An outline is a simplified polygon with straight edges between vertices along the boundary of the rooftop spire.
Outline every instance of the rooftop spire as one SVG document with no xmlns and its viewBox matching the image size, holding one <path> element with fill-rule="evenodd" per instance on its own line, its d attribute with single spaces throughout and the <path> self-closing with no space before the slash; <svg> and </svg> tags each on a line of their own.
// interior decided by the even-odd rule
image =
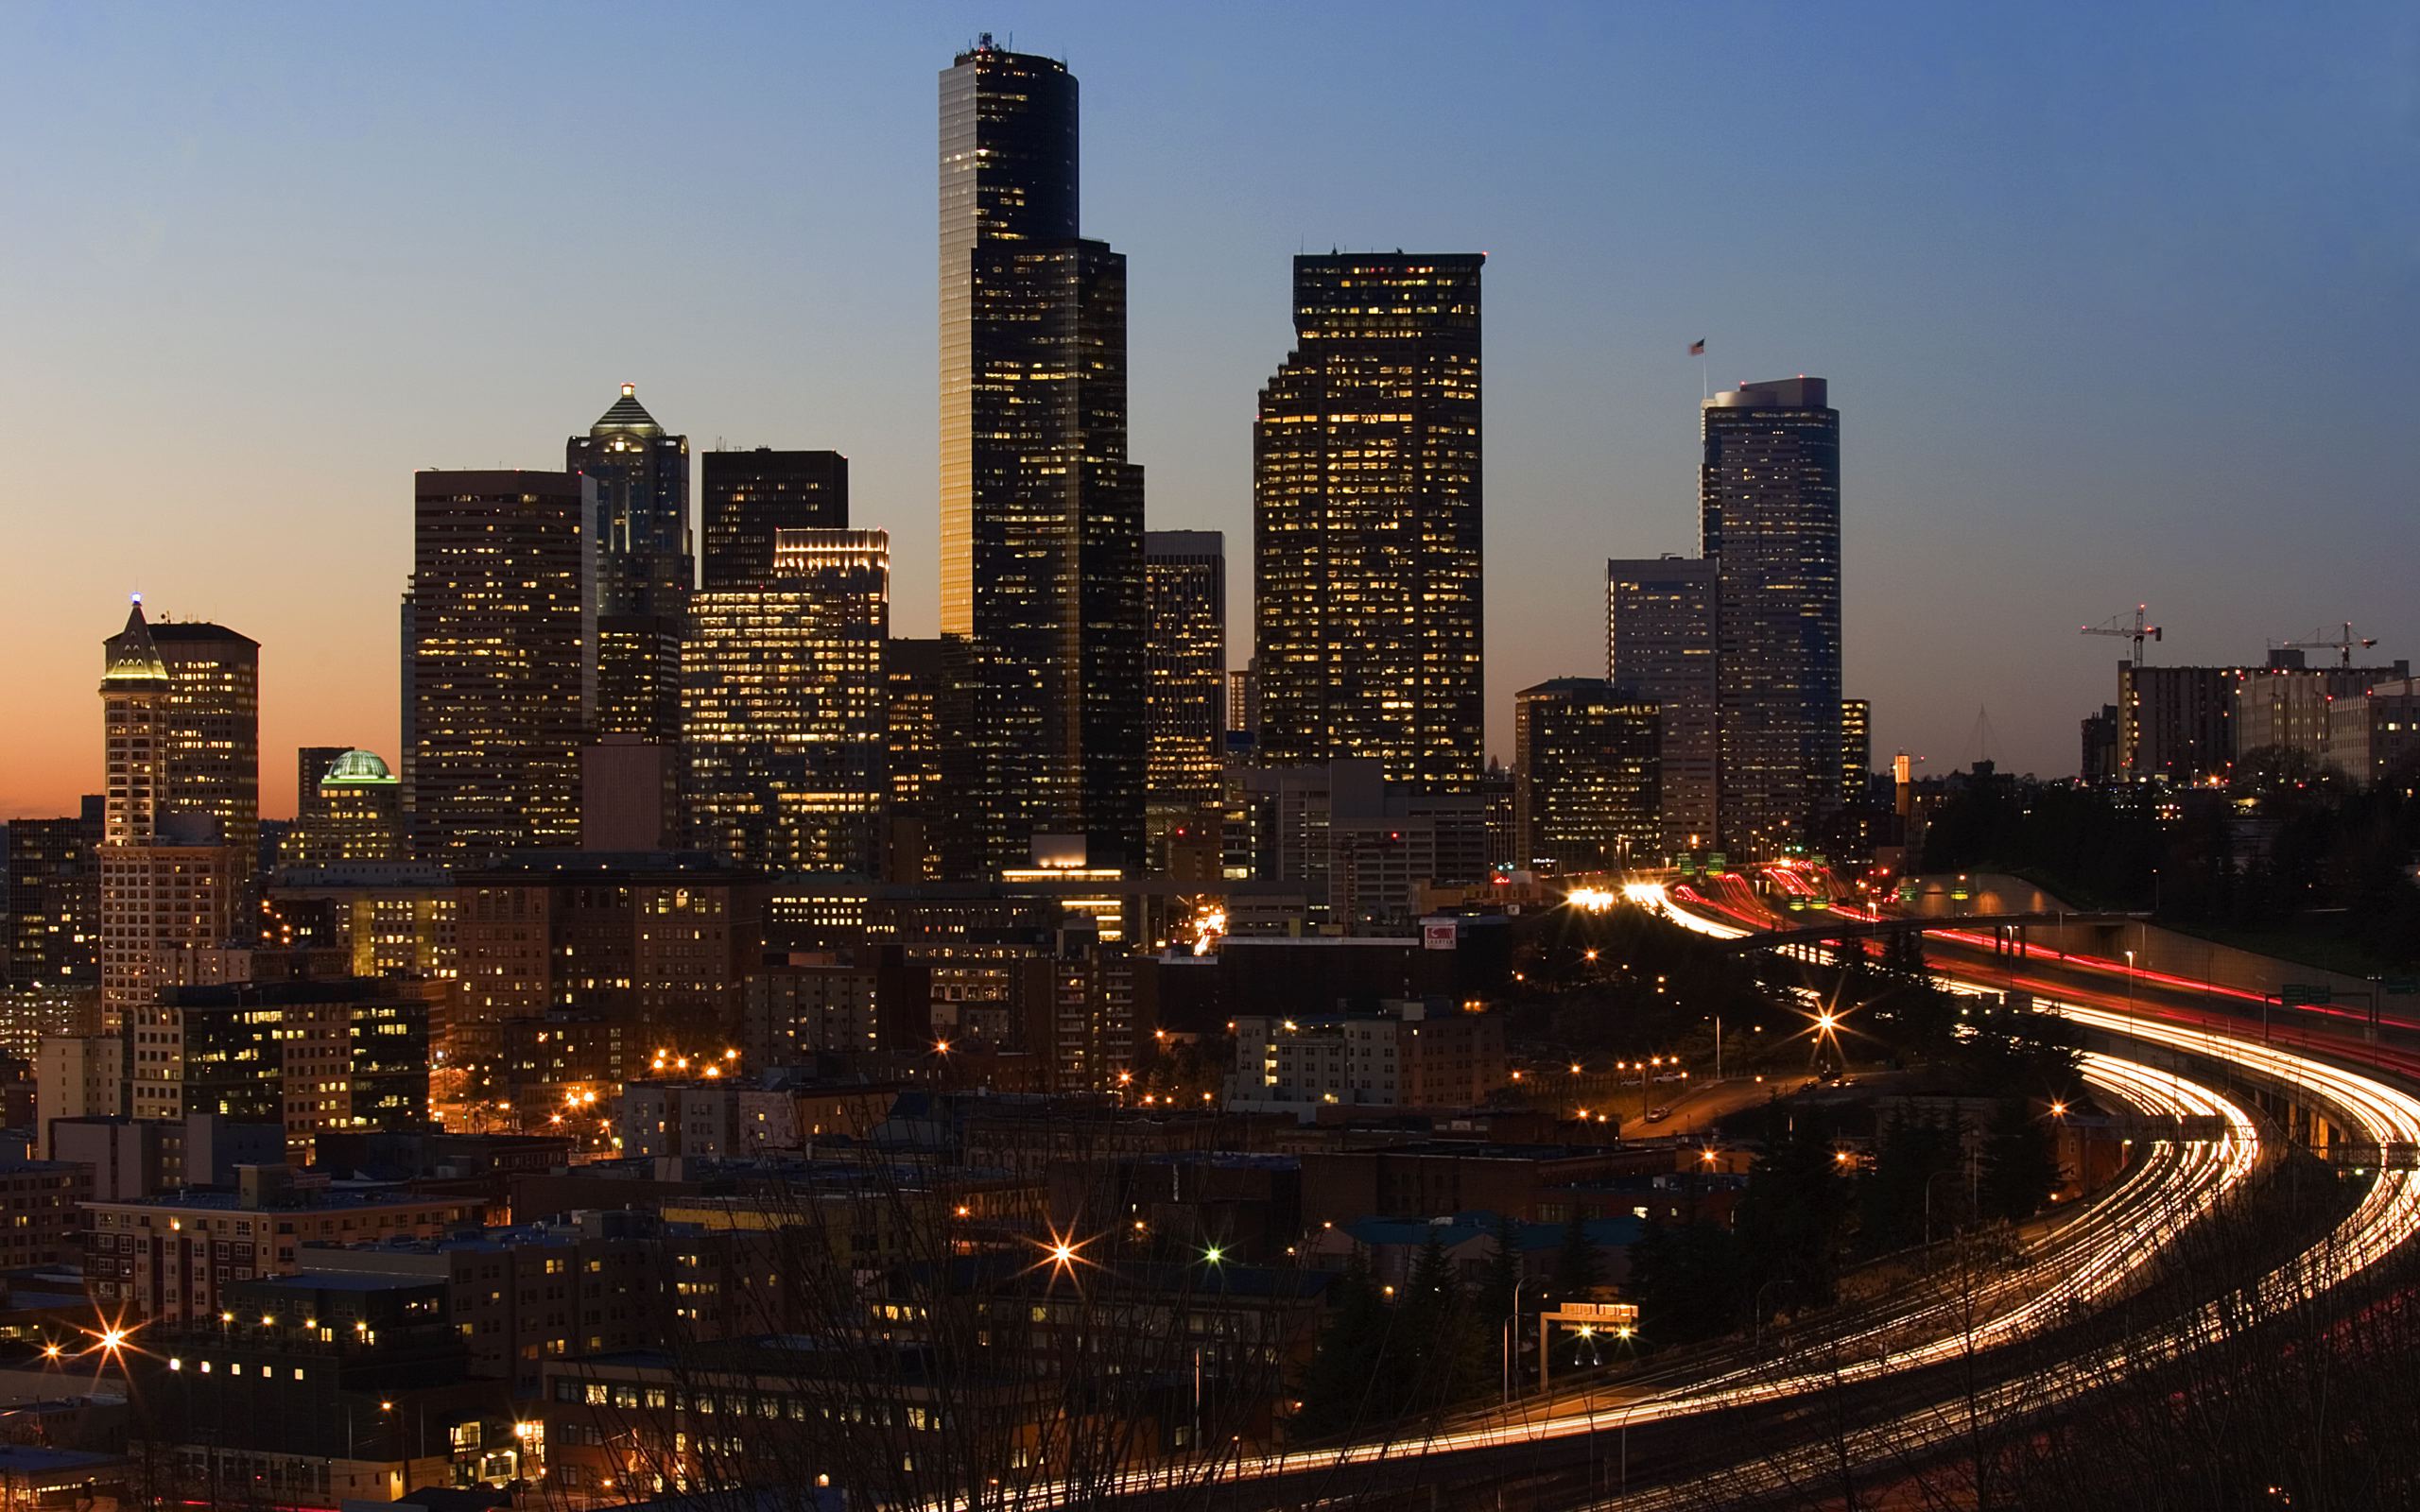
<svg viewBox="0 0 2420 1512">
<path fill-rule="evenodd" d="M 143 612 L 140 593 L 135 593 L 125 627 L 117 635 L 105 639 L 105 685 L 141 680 L 167 681 L 167 670 L 158 652 Z"/>
<path fill-rule="evenodd" d="M 662 436 L 663 428 L 636 399 L 634 384 L 625 383 L 620 386 L 620 396 L 591 429 L 592 438 L 617 432 L 633 432 L 649 437 Z"/>
</svg>

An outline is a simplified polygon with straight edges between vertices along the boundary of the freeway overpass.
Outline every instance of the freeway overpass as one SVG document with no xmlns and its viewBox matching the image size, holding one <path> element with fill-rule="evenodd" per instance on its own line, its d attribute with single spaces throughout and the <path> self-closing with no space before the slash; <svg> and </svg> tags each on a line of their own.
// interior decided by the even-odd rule
<svg viewBox="0 0 2420 1512">
<path fill-rule="evenodd" d="M 2036 912 L 1976 914 L 1949 917 L 1898 917 L 1865 919 L 1841 915 L 1824 924 L 1742 933 L 1723 942 L 1733 953 L 1809 945 L 1837 940 L 1876 938 L 1900 935 L 1983 929 L 2022 929 L 2030 924 L 2120 926 L 2151 919 L 2149 913 L 2110 911 Z"/>
</svg>

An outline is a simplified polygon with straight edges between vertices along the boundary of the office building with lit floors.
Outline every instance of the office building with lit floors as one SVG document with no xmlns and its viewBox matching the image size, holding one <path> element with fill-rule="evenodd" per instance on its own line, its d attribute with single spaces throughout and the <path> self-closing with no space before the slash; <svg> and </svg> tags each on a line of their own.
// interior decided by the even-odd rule
<svg viewBox="0 0 2420 1512">
<path fill-rule="evenodd" d="M 279 845 L 280 867 L 330 867 L 351 863 L 400 861 L 406 856 L 401 782 L 383 759 L 366 749 L 345 749 L 320 765 L 302 795 L 296 817 Z"/>
<path fill-rule="evenodd" d="M 678 740 L 679 658 L 687 598 L 694 577 L 689 514 L 689 448 L 686 437 L 668 434 L 636 398 L 634 385 L 623 384 L 618 397 L 585 434 L 566 440 L 565 472 L 594 480 L 596 498 L 585 530 L 595 541 L 597 606 L 596 699 L 589 722 L 596 736 L 631 736 L 669 746 Z"/>
<path fill-rule="evenodd" d="M 1660 715 L 1654 703 L 1626 696 L 1603 679 L 1572 678 L 1548 680 L 1516 694 L 1514 707 L 1514 798 L 1515 866 L 1567 872 L 1616 869 L 1656 860 L 1662 833 L 1659 796 Z"/>
<path fill-rule="evenodd" d="M 511 1122 L 538 1122 L 569 1092 L 607 1092 L 646 1069 L 656 1052 L 717 1056 L 738 1043 L 744 975 L 764 950 L 765 879 L 718 856 L 694 852 L 619 853 L 556 851 L 527 853 L 457 877 L 456 949 L 459 973 L 446 1044 L 447 1064 L 461 1070 L 464 1099 Z"/>
<path fill-rule="evenodd" d="M 167 1195 L 90 1201 L 87 1269 L 88 1288 L 106 1314 L 167 1326 L 216 1320 L 226 1306 L 226 1288 L 256 1278 L 293 1274 L 306 1246 L 366 1244 L 395 1238 L 434 1239 L 478 1221 L 485 1205 L 480 1198 L 394 1190 L 339 1191 L 301 1177 L 288 1166 L 242 1167 L 236 1190 L 190 1190 Z"/>
<path fill-rule="evenodd" d="M 415 561 L 406 609 L 405 726 L 411 747 L 406 794 L 415 851 L 449 865 L 472 865 L 510 850 L 578 843 L 581 747 L 588 738 L 596 694 L 596 540 L 587 524 L 597 508 L 596 480 L 562 472 L 430 472 L 415 474 Z"/>
<path fill-rule="evenodd" d="M 1712 395 L 1702 409 L 1701 554 L 1714 563 L 1719 775 L 1716 833 L 1733 854 L 1766 855 L 1815 836 L 1822 822 L 1840 807 L 1842 754 L 1840 418 L 1823 379 L 1803 377 L 1744 386 Z"/>
<path fill-rule="evenodd" d="M 163 718 L 168 812 L 201 813 L 216 820 L 225 844 L 254 858 L 259 839 L 259 645 L 251 638 L 214 623 L 167 620 L 149 627 L 151 638 L 170 683 Z"/>
<path fill-rule="evenodd" d="M 1298 256 L 1294 264 L 1295 348 L 1260 393 L 1253 435 L 1255 643 L 1259 763 L 1277 767 L 1352 758 L 1377 759 L 1388 779 L 1434 792 L 1469 791 L 1483 770 L 1480 255 L 1389 254 Z"/>
<path fill-rule="evenodd" d="M 177 952 L 222 947 L 236 931 L 237 905 L 257 857 L 227 841 L 222 816 L 205 804 L 226 789 L 212 782 L 180 785 L 180 752 L 190 762 L 198 725 L 189 703 L 180 710 L 178 685 L 136 602 L 122 631 L 104 642 L 103 700 L 106 781 L 101 841 L 93 853 L 99 881 L 99 1027 L 107 1033 L 136 1025 L 167 978 L 167 962 Z"/>
<path fill-rule="evenodd" d="M 966 641 L 958 636 L 891 639 L 885 643 L 883 654 L 887 799 L 883 819 L 882 880 L 897 883 L 972 878 L 979 872 L 972 811 L 975 782 L 970 747 L 962 734 L 972 717 L 975 693 Z"/>
<path fill-rule="evenodd" d="M 1660 720 L 1659 779 L 1663 846 L 1667 855 L 1716 845 L 1719 753 L 1717 728 L 1718 679 L 1715 627 L 1716 566 L 1709 558 L 1669 556 L 1608 561 L 1607 679 L 1624 693 L 1655 703 Z"/>
<path fill-rule="evenodd" d="M 469 1371 L 474 1348 L 449 1310 L 443 1285 L 411 1279 L 345 1276 L 259 1277 L 228 1284 L 221 1314 L 169 1329 L 146 1329 L 125 1366 L 140 1412 L 130 1452 L 196 1506 L 315 1507 L 391 1503 L 430 1486 L 469 1500 L 536 1476 L 539 1467 L 531 1423 L 515 1413 L 508 1384 Z"/>
<path fill-rule="evenodd" d="M 1187 814 L 1219 799 L 1224 768 L 1224 710 L 1226 691 L 1224 537 L 1217 531 L 1151 531 L 1144 539 L 1148 603 L 1146 805 L 1155 814 Z"/>
<path fill-rule="evenodd" d="M 873 877 L 880 868 L 881 816 L 887 797 L 884 649 L 888 625 L 889 555 L 887 531 L 785 530 L 776 532 L 775 566 L 762 587 L 701 592 L 693 602 L 693 634 L 684 652 L 683 747 L 687 770 L 683 784 L 692 844 L 771 871 L 839 871 Z"/>
<path fill-rule="evenodd" d="M 95 853 L 103 835 L 103 798 L 87 794 L 75 816 L 12 819 L 6 825 L 8 981 L 11 1016 L 43 1014 L 47 1004 L 67 1010 L 79 1004 L 89 1008 L 97 994 L 98 885 Z"/>
<path fill-rule="evenodd" d="M 319 1137 L 331 1131 L 414 1127 L 426 1120 L 429 1108 L 429 1006 L 436 984 L 342 978 L 169 987 L 144 1015 L 132 1055 L 130 1101 L 136 1119 L 178 1120 L 191 1113 L 211 1113 L 247 1122 L 281 1124 L 286 1132 L 285 1157 L 299 1166 L 315 1160 Z"/>
<path fill-rule="evenodd" d="M 980 868 L 991 875 L 1028 862 L 1036 834 L 1081 834 L 1095 863 L 1121 867 L 1140 859 L 1144 826 L 1145 662 L 1142 469 L 1127 460 L 1126 280 L 1124 257 L 1079 232 L 1078 84 L 1061 61 L 997 48 L 987 35 L 940 77 L 940 206 L 942 633 L 966 639 L 977 703 L 968 731 Z"/>
<path fill-rule="evenodd" d="M 1842 803 L 1853 807 L 1865 801 L 1872 780 L 1871 703 L 1864 699 L 1843 699 L 1841 707 L 1842 750 Z"/>
</svg>

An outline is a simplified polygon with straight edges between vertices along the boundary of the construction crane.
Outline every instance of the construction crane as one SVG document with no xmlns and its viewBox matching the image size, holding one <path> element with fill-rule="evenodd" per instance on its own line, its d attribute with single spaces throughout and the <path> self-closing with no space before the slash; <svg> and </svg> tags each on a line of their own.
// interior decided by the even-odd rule
<svg viewBox="0 0 2420 1512">
<path fill-rule="evenodd" d="M 2375 638 L 2354 638 L 2352 622 L 2342 622 L 2342 635 L 2335 639 L 2321 639 L 2317 630 L 2309 640 L 2276 643 L 2279 649 L 2305 650 L 2334 649 L 2340 653 L 2340 667 L 2350 668 L 2355 649 L 2367 650 L 2378 644 Z"/>
<path fill-rule="evenodd" d="M 2080 627 L 2080 633 L 2089 636 L 2105 636 L 2130 640 L 2133 647 L 2133 663 L 2137 666 L 2144 665 L 2144 644 L 2146 638 L 2154 642 L 2161 641 L 2163 633 L 2161 627 L 2147 623 L 2147 606 L 2138 603 L 2130 626 L 2123 615 L 2116 616 L 2101 625 Z"/>
</svg>

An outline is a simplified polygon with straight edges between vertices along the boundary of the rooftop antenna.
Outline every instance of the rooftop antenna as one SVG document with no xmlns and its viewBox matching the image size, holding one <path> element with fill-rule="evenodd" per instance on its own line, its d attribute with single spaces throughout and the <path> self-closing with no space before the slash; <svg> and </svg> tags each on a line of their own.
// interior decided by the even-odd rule
<svg viewBox="0 0 2420 1512">
<path fill-rule="evenodd" d="M 1978 715 L 1971 735 L 1977 754 L 1976 761 L 1988 762 L 1992 760 L 1992 747 L 1996 737 L 1996 733 L 1986 707 L 1979 705 Z"/>
</svg>

